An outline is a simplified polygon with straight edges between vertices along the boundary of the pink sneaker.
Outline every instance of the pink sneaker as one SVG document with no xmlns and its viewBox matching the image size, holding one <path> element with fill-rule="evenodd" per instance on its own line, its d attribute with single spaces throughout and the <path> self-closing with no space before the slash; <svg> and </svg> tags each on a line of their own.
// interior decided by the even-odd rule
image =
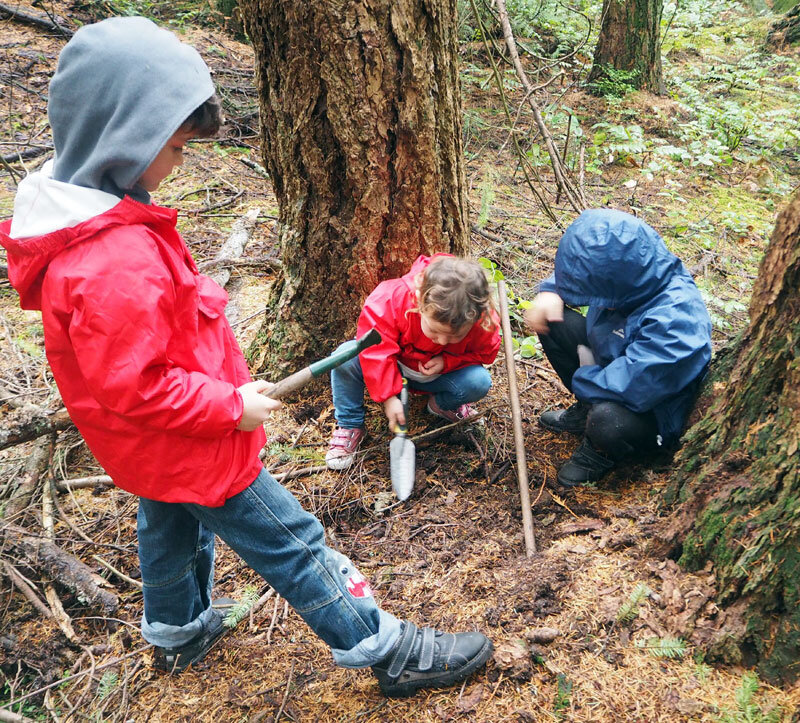
<svg viewBox="0 0 800 723">
<path fill-rule="evenodd" d="M 435 402 L 435 398 L 431 396 L 427 405 L 427 411 L 452 423 L 470 419 L 479 415 L 478 414 L 469 404 L 464 404 L 453 410 L 444 410 Z"/>
<path fill-rule="evenodd" d="M 342 470 L 347 468 L 352 465 L 354 458 L 356 452 L 366 434 L 366 430 L 362 428 L 345 429 L 337 426 L 333 434 L 325 460 L 328 468 L 334 470 Z"/>
</svg>

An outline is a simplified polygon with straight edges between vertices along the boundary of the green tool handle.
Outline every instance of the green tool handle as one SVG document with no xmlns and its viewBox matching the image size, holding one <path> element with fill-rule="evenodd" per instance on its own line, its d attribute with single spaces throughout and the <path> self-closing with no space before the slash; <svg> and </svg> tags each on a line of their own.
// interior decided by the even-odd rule
<svg viewBox="0 0 800 723">
<path fill-rule="evenodd" d="M 303 386 L 313 379 L 337 367 L 356 356 L 365 349 L 381 342 L 381 337 L 378 331 L 374 328 L 359 338 L 342 344 L 333 354 L 315 362 L 301 370 L 292 374 L 275 384 L 265 395 L 274 399 L 280 399 Z"/>
</svg>

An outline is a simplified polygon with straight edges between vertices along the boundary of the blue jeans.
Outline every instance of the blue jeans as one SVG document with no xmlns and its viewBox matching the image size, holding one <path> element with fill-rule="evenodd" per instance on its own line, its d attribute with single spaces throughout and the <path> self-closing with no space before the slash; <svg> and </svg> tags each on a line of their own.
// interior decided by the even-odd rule
<svg viewBox="0 0 800 723">
<path fill-rule="evenodd" d="M 314 632 L 330 646 L 337 665 L 356 668 L 370 666 L 385 657 L 400 635 L 401 621 L 378 607 L 362 577 L 348 558 L 325 545 L 322 524 L 302 508 L 296 498 L 263 469 L 253 484 L 215 509 L 188 503 L 167 503 L 141 498 L 137 517 L 140 564 L 144 595 L 143 636 L 149 642 L 160 647 L 180 647 L 199 635 L 210 618 L 214 560 L 214 534 L 219 536 L 293 606 Z"/>
<path fill-rule="evenodd" d="M 486 395 L 491 387 L 491 375 L 482 365 L 472 365 L 442 375 L 430 382 L 423 383 L 408 379 L 409 388 L 432 394 L 440 409 L 453 410 L 464 404 L 478 401 Z M 365 418 L 364 395 L 365 384 L 359 358 L 355 357 L 331 371 L 331 381 L 335 416 L 338 426 L 349 429 L 363 427 Z"/>
</svg>

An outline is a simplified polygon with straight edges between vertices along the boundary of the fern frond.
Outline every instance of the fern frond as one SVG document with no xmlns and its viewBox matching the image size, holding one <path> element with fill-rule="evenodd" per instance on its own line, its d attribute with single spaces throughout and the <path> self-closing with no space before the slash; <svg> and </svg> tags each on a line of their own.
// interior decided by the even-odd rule
<svg viewBox="0 0 800 723">
<path fill-rule="evenodd" d="M 118 674 L 114 671 L 105 671 L 103 674 L 98 685 L 98 697 L 102 700 L 112 693 L 112 692 L 118 683 Z"/>
<path fill-rule="evenodd" d="M 687 653 L 687 647 L 685 641 L 681 638 L 663 638 L 651 637 L 644 641 L 637 641 L 636 645 L 641 649 L 645 650 L 655 657 L 660 658 L 664 658 L 675 659 L 684 657 Z"/>
<path fill-rule="evenodd" d="M 618 611 L 616 619 L 618 623 L 627 624 L 633 621 L 638 615 L 640 603 L 652 592 L 646 584 L 640 583 L 633 591 L 625 602 Z"/>
<path fill-rule="evenodd" d="M 244 591 L 242 598 L 233 605 L 226 615 L 223 622 L 225 626 L 232 629 L 247 616 L 253 606 L 259 597 L 258 590 L 253 586 L 247 586 Z"/>
</svg>

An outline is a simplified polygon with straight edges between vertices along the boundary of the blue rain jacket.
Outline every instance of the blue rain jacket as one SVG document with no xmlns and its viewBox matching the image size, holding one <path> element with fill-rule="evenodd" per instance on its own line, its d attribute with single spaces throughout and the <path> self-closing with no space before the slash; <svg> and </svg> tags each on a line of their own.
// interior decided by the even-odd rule
<svg viewBox="0 0 800 723">
<path fill-rule="evenodd" d="M 572 391 L 578 399 L 588 403 L 616 402 L 637 413 L 654 411 L 662 444 L 670 444 L 680 437 L 699 385 L 711 359 L 711 322 L 702 298 L 690 275 L 680 260 L 668 250 L 657 232 L 641 220 L 620 211 L 600 209 L 586 211 L 568 227 L 561 240 L 556 254 L 554 274 L 541 284 L 540 291 L 555 291 L 569 306 L 588 306 L 587 334 L 597 364 L 580 367 L 573 376 Z"/>
</svg>

